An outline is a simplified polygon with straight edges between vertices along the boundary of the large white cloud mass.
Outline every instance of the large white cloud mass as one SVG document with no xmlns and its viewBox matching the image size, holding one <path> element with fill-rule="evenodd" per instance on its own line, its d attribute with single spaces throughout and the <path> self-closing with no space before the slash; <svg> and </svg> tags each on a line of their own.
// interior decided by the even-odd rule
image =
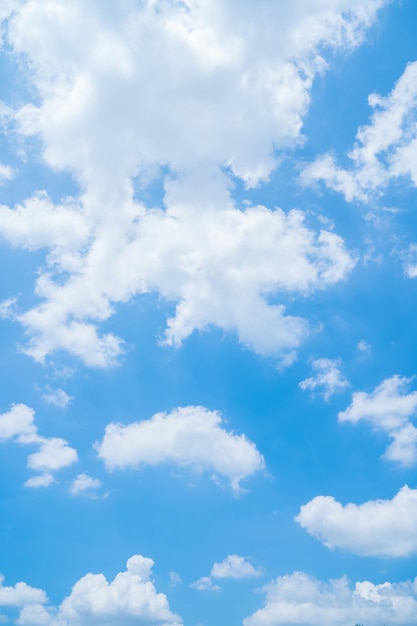
<svg viewBox="0 0 417 626">
<path fill-rule="evenodd" d="M 140 555 L 134 555 L 127 562 L 126 571 L 117 574 L 113 581 L 108 582 L 103 574 L 95 574 L 89 573 L 75 583 L 69 596 L 56 608 L 46 605 L 46 596 L 39 590 L 32 590 L 32 595 L 28 594 L 19 605 L 24 605 L 16 623 L 22 626 L 130 626 L 182 626 L 182 620 L 170 611 L 167 597 L 162 593 L 158 593 L 151 579 L 151 572 L 154 562 Z M 12 602 L 5 602 L 4 605 L 12 605 Z"/>
<path fill-rule="evenodd" d="M 303 214 L 259 207 L 237 210 L 230 198 L 234 175 L 250 187 L 266 180 L 277 164 L 277 151 L 290 149 L 302 141 L 301 130 L 314 75 L 325 70 L 324 50 L 333 47 L 345 49 L 357 45 L 384 0 L 295 0 L 291 2 L 218 0 L 156 1 L 108 3 L 76 0 L 25 0 L 11 4 L 2 17 L 9 17 L 5 35 L 10 49 L 26 67 L 38 97 L 19 108 L 3 106 L 3 116 L 19 137 L 40 137 L 44 162 L 53 169 L 70 171 L 81 188 L 80 195 L 55 204 L 41 191 L 14 207 L 0 207 L 0 231 L 10 243 L 31 250 L 43 246 L 49 251 L 47 263 L 35 284 L 41 303 L 28 311 L 14 311 L 30 337 L 27 352 L 40 361 L 56 349 L 65 349 L 91 365 L 103 366 L 112 362 L 123 350 L 123 341 L 112 334 L 100 335 L 98 324 L 113 314 L 115 305 L 143 292 L 155 292 L 178 305 L 174 316 L 168 323 L 165 342 L 177 345 L 194 330 L 214 326 L 237 332 L 240 342 L 259 352 L 288 358 L 309 330 L 305 320 L 286 314 L 282 306 L 267 301 L 283 292 L 304 295 L 332 284 L 346 276 L 354 264 L 341 239 L 327 230 L 319 233 L 303 223 Z M 161 178 L 165 191 L 163 211 L 140 204 L 141 190 L 147 182 Z"/>
<path fill-rule="evenodd" d="M 417 429 L 409 419 L 415 417 L 417 410 L 417 391 L 409 391 L 411 380 L 395 374 L 378 385 L 373 392 L 354 392 L 351 405 L 344 411 L 338 414 L 339 422 L 350 422 L 355 424 L 361 420 L 369 421 L 375 429 L 387 432 L 393 441 L 384 453 L 385 458 L 405 466 L 413 466 L 417 461 Z"/>
<path fill-rule="evenodd" d="M 372 500 L 359 505 L 351 503 L 343 505 L 330 496 L 319 496 L 302 506 L 296 520 L 310 534 L 318 539 L 329 548 L 340 548 L 363 556 L 404 557 L 417 553 L 417 490 L 405 486 L 390 500 Z"/>
<path fill-rule="evenodd" d="M 368 626 L 379 626 L 386 624 L 392 626 L 414 626 L 417 612 L 417 580 L 395 583 L 374 584 L 368 581 L 357 582 L 352 590 L 345 577 L 325 583 L 302 572 L 296 572 L 290 575 L 280 577 L 265 586 L 266 600 L 265 606 L 243 621 L 244 626 L 349 626 L 355 624 L 364 624 Z"/>
<path fill-rule="evenodd" d="M 168 414 L 158 413 L 150 419 L 126 425 L 118 424 L 108 424 L 103 440 L 96 445 L 99 455 L 110 470 L 130 467 L 153 466 L 169 463 L 197 471 L 209 471 L 229 480 L 233 489 L 239 492 L 241 480 L 264 468 L 264 460 L 254 444 L 243 435 L 239 435 L 226 431 L 222 426 L 222 419 L 219 413 L 197 406 L 177 408 Z"/>
</svg>

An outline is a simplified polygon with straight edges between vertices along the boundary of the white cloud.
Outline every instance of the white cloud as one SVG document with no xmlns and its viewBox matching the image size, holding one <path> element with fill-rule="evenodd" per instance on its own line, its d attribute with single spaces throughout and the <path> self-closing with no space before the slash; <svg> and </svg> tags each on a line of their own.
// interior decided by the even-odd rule
<svg viewBox="0 0 417 626">
<path fill-rule="evenodd" d="M 389 95 L 384 98 L 375 94 L 369 95 L 369 104 L 376 110 L 371 117 L 370 124 L 359 129 L 356 137 L 357 141 L 349 155 L 353 167 L 346 169 L 338 166 L 333 156 L 329 154 L 322 156 L 304 170 L 302 180 L 307 184 L 317 180 L 323 180 L 328 187 L 343 194 L 348 202 L 359 200 L 365 202 L 382 193 L 391 180 L 401 177 L 407 177 L 413 185 L 417 185 L 417 62 L 409 64 Z"/>
<path fill-rule="evenodd" d="M 396 375 L 385 380 L 370 393 L 362 392 L 354 392 L 351 405 L 344 411 L 338 414 L 339 422 L 347 422 L 356 423 L 360 420 L 365 420 L 371 423 L 375 429 L 386 431 L 393 441 L 384 454 L 385 458 L 405 466 L 413 466 L 417 461 L 417 428 L 409 421 L 417 412 L 417 391 L 407 392 L 411 379 L 406 378 Z"/>
<path fill-rule="evenodd" d="M 302 506 L 296 520 L 310 534 L 318 539 L 329 548 L 340 548 L 364 556 L 401 557 L 417 554 L 417 490 L 404 486 L 392 500 L 379 500 L 369 501 L 359 505 L 350 503 L 343 505 L 330 496 L 319 496 Z"/>
<path fill-rule="evenodd" d="M 321 394 L 326 401 L 334 394 L 343 391 L 349 387 L 349 382 L 339 369 L 340 361 L 341 360 L 322 358 L 312 361 L 312 368 L 315 373 L 315 375 L 304 380 L 299 383 L 300 388 L 304 390 L 309 389 L 313 391 L 317 389 L 321 390 Z"/>
<path fill-rule="evenodd" d="M 205 576 L 207 577 L 202 577 L 195 582 L 191 583 L 190 587 L 199 591 L 220 591 L 221 587 L 213 582 L 210 576 Z"/>
<path fill-rule="evenodd" d="M 29 407 L 23 404 L 14 404 L 9 412 L 4 413 L 0 415 L 0 441 L 5 441 L 22 436 L 30 437 L 36 434 L 37 430 L 34 421 L 35 411 Z"/>
<path fill-rule="evenodd" d="M 251 578 L 259 576 L 263 573 L 261 570 L 256 568 L 247 560 L 244 557 L 234 554 L 228 556 L 221 562 L 216 562 L 214 563 L 209 576 L 203 577 L 194 582 L 190 586 L 200 591 L 219 591 L 220 587 L 213 582 L 213 579 L 222 579 L 229 578 L 236 579 Z"/>
<path fill-rule="evenodd" d="M 47 438 L 39 437 L 38 442 L 40 446 L 39 450 L 28 457 L 28 467 L 35 470 L 47 471 L 50 470 L 55 471 L 74 464 L 78 459 L 76 450 L 68 445 L 66 441 L 60 438 Z"/>
<path fill-rule="evenodd" d="M 38 476 L 32 477 L 25 482 L 26 487 L 46 487 L 55 482 L 51 472 L 74 464 L 78 459 L 77 452 L 64 439 L 51 437 L 46 438 L 39 435 L 34 419 L 35 415 L 34 410 L 23 404 L 14 404 L 9 412 L 0 415 L 0 441 L 13 441 L 20 444 L 38 446 L 38 450 L 28 456 L 28 468 L 43 472 Z"/>
<path fill-rule="evenodd" d="M 404 269 L 405 275 L 409 278 L 417 278 L 417 244 L 411 244 L 408 248 L 408 250 L 403 254 L 404 258 Z"/>
<path fill-rule="evenodd" d="M 102 485 L 100 480 L 83 473 L 78 475 L 74 480 L 70 488 L 70 493 L 73 495 L 87 494 L 91 494 L 100 489 Z"/>
<path fill-rule="evenodd" d="M 69 403 L 73 399 L 65 391 L 59 388 L 57 389 L 51 389 L 48 387 L 45 394 L 43 394 L 42 398 L 45 403 L 55 406 L 59 408 L 65 408 Z"/>
<path fill-rule="evenodd" d="M 45 473 L 29 478 L 23 485 L 30 488 L 37 488 L 48 487 L 53 484 L 55 480 L 52 474 L 45 472 Z"/>
<path fill-rule="evenodd" d="M 357 346 L 358 350 L 364 353 L 370 354 L 372 352 L 372 348 L 371 345 L 365 340 L 363 339 L 359 341 Z"/>
<path fill-rule="evenodd" d="M 108 582 L 103 574 L 87 574 L 75 583 L 69 596 L 65 598 L 58 608 L 43 605 L 46 601 L 45 593 L 38 590 L 41 595 L 30 597 L 25 601 L 17 622 L 21 626 L 94 626 L 128 626 L 133 623 L 145 626 L 181 626 L 181 619 L 170 611 L 168 601 L 164 594 L 158 593 L 150 577 L 153 564 L 152 560 L 136 554 L 128 560 L 126 571 L 117 574 L 113 581 Z"/>
<path fill-rule="evenodd" d="M 228 556 L 221 562 L 215 562 L 213 566 L 210 574 L 212 578 L 232 578 L 236 579 L 256 577 L 262 574 L 261 570 L 256 568 L 248 561 L 244 557 L 234 554 Z"/>
<path fill-rule="evenodd" d="M 154 415 L 151 419 L 126 425 L 112 423 L 107 426 L 103 440 L 96 445 L 99 456 L 103 459 L 108 469 L 112 470 L 130 467 L 153 466 L 170 463 L 182 467 L 189 468 L 196 472 L 207 471 L 228 479 L 236 492 L 240 491 L 240 482 L 256 472 L 264 468 L 264 460 L 254 444 L 243 435 L 239 435 L 226 431 L 222 426 L 222 419 L 219 413 L 196 406 L 178 408 L 167 414 L 161 413 Z"/>
<path fill-rule="evenodd" d="M 96 0 L 86 5 L 80 0 L 30 0 L 18 6 L 8 25 L 8 45 L 29 67 L 38 98 L 15 112 L 15 123 L 22 136 L 38 135 L 42 140 L 44 160 L 51 168 L 69 170 L 80 184 L 81 196 L 53 206 L 45 194 L 35 194 L 14 209 L 1 208 L 0 231 L 12 244 L 32 249 L 43 246 L 49 250 L 48 261 L 35 285 L 42 304 L 17 316 L 31 338 L 26 352 L 41 361 L 54 350 L 65 349 L 94 367 L 111 364 L 123 350 L 123 341 L 111 334 L 101 335 L 97 325 L 114 313 L 114 306 L 144 292 L 156 292 L 177 306 L 175 317 L 168 321 L 166 341 L 177 346 L 192 332 L 214 326 L 237 332 L 240 342 L 262 354 L 274 354 L 286 362 L 309 331 L 305 320 L 285 314 L 283 306 L 268 304 L 270 297 L 279 302 L 281 292 L 304 295 L 333 284 L 347 275 L 353 264 L 339 237 L 328 232 L 317 233 L 302 224 L 302 212 L 286 214 L 256 206 L 242 213 L 234 208 L 230 192 L 231 172 L 249 186 L 266 180 L 277 163 L 277 151 L 290 149 L 302 141 L 301 130 L 314 76 L 326 68 L 321 53 L 330 47 L 347 49 L 358 44 L 385 0 L 296 0 L 289 4 L 262 0 L 262 11 L 255 4 L 224 0 L 201 3 L 190 0 L 182 3 L 126 2 L 116 8 Z M 132 180 L 139 184 L 158 175 L 164 179 L 166 212 L 147 210 L 134 199 Z"/>
<path fill-rule="evenodd" d="M 292 574 L 279 577 L 264 587 L 266 598 L 265 606 L 243 621 L 244 626 L 351 626 L 356 623 L 368 626 L 380 626 L 385 623 L 394 626 L 410 626 L 415 623 L 415 617 L 417 613 L 417 580 L 395 583 L 374 584 L 368 581 L 357 582 L 352 590 L 345 577 L 325 583 L 302 572 L 296 572 Z"/>
<path fill-rule="evenodd" d="M 0 573 L 0 606 L 9 606 L 20 607 L 29 604 L 42 604 L 47 602 L 47 597 L 44 591 L 30 586 L 23 582 L 19 582 L 13 586 L 3 586 L 4 578 Z"/>
<path fill-rule="evenodd" d="M 16 173 L 11 167 L 0 163 L 0 185 L 4 184 L 10 181 L 15 177 Z"/>
</svg>

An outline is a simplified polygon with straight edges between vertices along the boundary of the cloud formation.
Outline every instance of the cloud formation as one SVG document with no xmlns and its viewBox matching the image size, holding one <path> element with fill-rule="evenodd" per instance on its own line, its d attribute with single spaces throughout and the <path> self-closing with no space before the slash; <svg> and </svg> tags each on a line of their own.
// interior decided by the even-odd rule
<svg viewBox="0 0 417 626">
<path fill-rule="evenodd" d="M 36 590 L 19 583 L 22 597 L 17 605 L 14 601 L 14 594 L 10 594 L 10 602 L 7 597 L 4 605 L 23 606 L 16 624 L 23 626 L 115 626 L 129 626 L 134 623 L 145 626 L 182 626 L 182 620 L 170 611 L 168 601 L 164 594 L 158 593 L 150 577 L 154 561 L 139 555 L 134 555 L 127 562 L 126 571 L 117 574 L 113 581 L 108 582 L 103 574 L 87 574 L 75 583 L 69 596 L 56 608 L 47 605 L 47 598 L 43 591 Z"/>
<path fill-rule="evenodd" d="M 243 621 L 244 626 L 339 626 L 351 626 L 356 623 L 368 626 L 380 626 L 385 623 L 394 626 L 410 626 L 414 623 L 417 612 L 417 580 L 395 583 L 374 584 L 368 581 L 357 582 L 352 590 L 348 583 L 348 579 L 344 578 L 323 582 L 302 572 L 296 572 L 292 574 L 279 577 L 264 587 L 266 598 L 265 606 Z"/>
<path fill-rule="evenodd" d="M 97 450 L 109 470 L 121 469 L 130 467 L 139 468 L 146 465 L 153 466 L 164 464 L 172 464 L 198 472 L 207 471 L 227 479 L 235 492 L 239 492 L 241 481 L 264 468 L 264 460 L 253 442 L 249 441 L 245 436 L 226 431 L 222 426 L 222 418 L 219 413 L 197 406 L 180 407 L 167 414 L 159 412 L 150 419 L 126 425 L 112 423 L 107 426 L 103 440 L 95 445 Z"/>
<path fill-rule="evenodd" d="M 237 579 L 252 578 L 262 575 L 262 570 L 256 568 L 247 560 L 244 557 L 234 554 L 228 556 L 221 562 L 216 562 L 214 563 L 209 576 L 203 577 L 194 582 L 190 586 L 200 591 L 204 591 L 208 590 L 215 591 L 221 590 L 219 586 L 213 583 L 213 579 L 224 579 L 228 578 Z"/>
<path fill-rule="evenodd" d="M 236 332 L 240 341 L 255 351 L 287 360 L 309 331 L 305 320 L 286 314 L 279 294 L 304 295 L 343 280 L 354 264 L 341 239 L 329 231 L 318 232 L 304 225 L 302 212 L 285 213 L 258 206 L 241 212 L 233 205 L 231 189 L 236 176 L 247 186 L 254 186 L 267 179 L 278 163 L 278 153 L 298 146 L 314 77 L 325 70 L 324 49 L 350 49 L 358 44 L 385 0 L 351 1 L 296 0 L 290 4 L 262 0 L 262 11 L 248 3 L 214 0 L 210 3 L 124 2 L 115 9 L 95 0 L 86 5 L 80 0 L 28 0 L 15 5 L 5 30 L 9 51 L 29 66 L 37 99 L 14 111 L 9 105 L 4 114 L 18 138 L 40 137 L 44 162 L 53 170 L 68 170 L 80 186 L 80 195 L 53 204 L 44 192 L 37 192 L 15 207 L 0 207 L 0 231 L 11 244 L 31 250 L 45 246 L 49 257 L 34 287 L 41 302 L 32 309 L 14 314 L 30 337 L 25 351 L 40 362 L 55 350 L 64 349 L 93 366 L 109 366 L 123 351 L 123 340 L 109 333 L 102 335 L 98 325 L 114 313 L 116 305 L 144 293 L 155 292 L 177 305 L 175 316 L 167 322 L 166 343 L 178 346 L 191 332 L 215 326 Z M 160 211 L 140 203 L 141 193 L 148 182 L 160 180 L 166 194 Z"/>
<path fill-rule="evenodd" d="M 417 461 L 417 429 L 410 420 L 417 412 L 417 391 L 407 392 L 412 379 L 395 375 L 385 380 L 377 386 L 373 392 L 354 392 L 351 405 L 344 411 L 338 414 L 339 422 L 347 422 L 356 423 L 361 420 L 369 421 L 375 429 L 387 432 L 393 441 L 384 453 L 384 458 L 398 463 L 406 467 L 414 465 Z"/>
<path fill-rule="evenodd" d="M 348 202 L 358 201 L 367 202 L 384 192 L 390 182 L 398 178 L 407 179 L 413 185 L 417 187 L 417 62 L 409 63 L 391 92 L 385 98 L 376 94 L 371 94 L 368 100 L 369 104 L 375 111 L 371 117 L 370 124 L 359 128 L 354 148 L 347 154 L 353 165 L 346 169 L 337 165 L 334 157 L 330 154 L 323 155 L 306 167 L 302 175 L 303 182 L 307 184 L 322 180 L 327 187 L 343 194 Z"/>
<path fill-rule="evenodd" d="M 299 383 L 300 388 L 304 390 L 308 389 L 312 391 L 318 389 L 323 397 L 327 401 L 333 394 L 344 391 L 349 386 L 349 382 L 339 369 L 340 361 L 337 359 L 320 358 L 312 361 L 312 368 L 315 373 L 312 377 L 307 378 Z"/>
<path fill-rule="evenodd" d="M 343 505 L 330 496 L 319 496 L 302 506 L 296 520 L 308 533 L 316 538 L 329 548 L 339 548 L 363 556 L 398 557 L 405 557 L 417 553 L 417 535 L 415 531 L 417 522 L 417 490 L 405 486 L 390 500 L 372 500 L 359 505 L 351 503 Z"/>
<path fill-rule="evenodd" d="M 78 459 L 77 452 L 64 439 L 51 437 L 46 438 L 39 435 L 34 421 L 35 415 L 34 410 L 24 404 L 14 404 L 9 412 L 0 415 L 0 441 L 13 441 L 20 444 L 38 446 L 37 451 L 29 455 L 27 464 L 30 468 L 41 473 L 30 478 L 24 483 L 28 487 L 48 487 L 54 480 L 52 472 L 73 465 Z"/>
</svg>

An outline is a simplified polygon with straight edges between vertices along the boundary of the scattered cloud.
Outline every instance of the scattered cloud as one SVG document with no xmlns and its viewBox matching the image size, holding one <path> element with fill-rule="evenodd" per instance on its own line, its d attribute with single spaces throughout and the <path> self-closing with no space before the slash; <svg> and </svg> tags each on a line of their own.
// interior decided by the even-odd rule
<svg viewBox="0 0 417 626">
<path fill-rule="evenodd" d="M 362 556 L 405 557 L 417 553 L 417 535 L 415 531 L 417 520 L 417 490 L 404 486 L 395 496 L 392 500 L 372 500 L 359 505 L 350 503 L 343 505 L 330 496 L 319 496 L 302 506 L 296 520 L 311 535 L 317 538 L 328 548 L 339 548 Z"/>
<path fill-rule="evenodd" d="M 369 104 L 375 111 L 371 117 L 370 124 L 359 129 L 356 137 L 357 141 L 349 155 L 353 167 L 345 169 L 337 165 L 334 157 L 328 153 L 306 167 L 302 175 L 302 181 L 306 184 L 321 180 L 331 189 L 343 194 L 348 202 L 357 201 L 367 202 L 377 195 L 381 194 L 392 180 L 400 178 L 408 178 L 413 185 L 417 187 L 417 62 L 409 64 L 389 95 L 385 98 L 375 94 L 369 96 Z"/>
<path fill-rule="evenodd" d="M 372 352 L 372 348 L 371 345 L 365 340 L 363 339 L 358 342 L 357 349 L 362 352 L 366 354 L 370 354 Z"/>
<path fill-rule="evenodd" d="M 9 166 L 0 163 L 0 185 L 2 185 L 12 180 L 16 176 L 16 172 Z"/>
<path fill-rule="evenodd" d="M 59 408 L 65 408 L 69 404 L 72 399 L 65 391 L 59 388 L 57 389 L 52 389 L 48 387 L 45 393 L 42 397 L 42 400 L 47 404 L 55 406 Z"/>
<path fill-rule="evenodd" d="M 16 623 L 22 626 L 79 626 L 89 624 L 100 624 L 100 626 L 110 626 L 117 623 L 118 626 L 129 626 L 132 622 L 149 626 L 182 626 L 182 620 L 170 611 L 167 597 L 162 593 L 158 593 L 150 577 L 154 561 L 136 554 L 128 560 L 126 571 L 117 574 L 113 581 L 108 582 L 103 574 L 87 574 L 75 583 L 69 596 L 56 608 L 46 605 L 47 599 L 43 591 L 27 588 L 30 592 L 27 599 L 18 604 L 23 607 Z M 13 603 L 5 601 L 5 606 Z M 17 587 L 25 583 L 18 583 Z"/>
<path fill-rule="evenodd" d="M 228 556 L 221 562 L 215 562 L 213 566 L 210 574 L 212 578 L 232 578 L 236 579 L 256 577 L 261 575 L 262 571 L 256 568 L 248 561 L 244 557 L 233 554 Z"/>
<path fill-rule="evenodd" d="M 228 578 L 237 579 L 252 578 L 262 575 L 262 570 L 256 568 L 247 560 L 244 557 L 234 554 L 228 556 L 221 562 L 216 562 L 214 563 L 209 576 L 203 577 L 194 582 L 190 586 L 200 591 L 204 591 L 208 590 L 213 591 L 219 591 L 220 587 L 213 582 L 213 579 L 224 579 Z"/>
<path fill-rule="evenodd" d="M 73 496 L 84 494 L 90 495 L 95 493 L 99 489 L 103 486 L 99 479 L 91 477 L 87 474 L 83 473 L 77 476 L 74 480 L 70 488 L 70 492 Z"/>
<path fill-rule="evenodd" d="M 220 591 L 221 587 L 213 582 L 212 578 L 209 576 L 205 576 L 207 577 L 202 577 L 196 581 L 190 584 L 190 587 L 199 591 Z"/>
<path fill-rule="evenodd" d="M 411 244 L 408 249 L 403 255 L 404 261 L 404 269 L 405 275 L 409 278 L 417 278 L 417 244 Z"/>
<path fill-rule="evenodd" d="M 46 487 L 55 482 L 51 472 L 67 467 L 75 463 L 78 459 L 76 450 L 69 446 L 68 442 L 60 438 L 46 438 L 39 435 L 34 419 L 35 415 L 34 410 L 23 404 L 14 404 L 9 412 L 0 415 L 0 441 L 13 441 L 20 444 L 37 446 L 38 450 L 28 456 L 28 467 L 42 473 L 38 476 L 32 477 L 26 481 L 25 486 L 30 487 Z"/>
<path fill-rule="evenodd" d="M 411 423 L 410 418 L 416 414 L 417 408 L 417 391 L 407 392 L 412 379 L 396 375 L 385 380 L 370 393 L 362 392 L 354 392 L 351 405 L 344 411 L 338 414 L 339 422 L 350 422 L 355 424 L 361 420 L 369 421 L 375 429 L 387 432 L 393 441 L 384 453 L 384 458 L 398 463 L 406 467 L 414 465 L 417 461 L 417 428 Z"/>
<path fill-rule="evenodd" d="M 174 571 L 170 571 L 169 574 L 169 583 L 170 587 L 175 587 L 181 584 L 182 584 L 182 580 L 181 575 Z"/>
<path fill-rule="evenodd" d="M 178 408 L 167 414 L 159 412 L 150 419 L 126 425 L 112 423 L 107 426 L 103 440 L 96 444 L 98 454 L 109 470 L 121 469 L 130 467 L 153 466 L 170 463 L 180 467 L 189 468 L 196 472 L 208 471 L 229 480 L 233 490 L 237 493 L 241 490 L 240 482 L 256 472 L 264 469 L 264 460 L 254 444 L 243 435 L 239 435 L 226 431 L 222 426 L 223 420 L 219 413 L 199 406 Z"/>
<path fill-rule="evenodd" d="M 299 383 L 300 388 L 304 390 L 310 389 L 311 391 L 320 390 L 321 394 L 326 401 L 334 394 L 345 390 L 350 386 L 349 382 L 339 369 L 340 359 L 333 359 L 322 358 L 312 361 L 312 368 L 315 373 L 314 376 L 307 378 Z"/>
<path fill-rule="evenodd" d="M 352 590 L 345 577 L 327 582 L 323 582 L 302 572 L 296 572 L 292 574 L 279 577 L 264 587 L 266 598 L 265 606 L 243 621 L 244 626 L 315 626 L 351 626 L 356 623 L 368 626 L 380 626 L 388 623 L 393 626 L 409 626 L 414 623 L 417 612 L 417 580 L 395 583 L 374 584 L 368 581 L 357 582 Z"/>
</svg>

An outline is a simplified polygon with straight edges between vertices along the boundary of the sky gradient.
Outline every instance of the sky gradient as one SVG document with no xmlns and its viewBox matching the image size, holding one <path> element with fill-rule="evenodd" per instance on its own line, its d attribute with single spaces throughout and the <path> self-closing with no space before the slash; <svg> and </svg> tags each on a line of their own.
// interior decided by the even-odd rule
<svg viewBox="0 0 417 626">
<path fill-rule="evenodd" d="M 412 0 L 205 0 L 3 0 L 0 9 L 0 327 L 0 625 L 38 626 L 417 626 L 417 205 L 417 4 Z"/>
</svg>

